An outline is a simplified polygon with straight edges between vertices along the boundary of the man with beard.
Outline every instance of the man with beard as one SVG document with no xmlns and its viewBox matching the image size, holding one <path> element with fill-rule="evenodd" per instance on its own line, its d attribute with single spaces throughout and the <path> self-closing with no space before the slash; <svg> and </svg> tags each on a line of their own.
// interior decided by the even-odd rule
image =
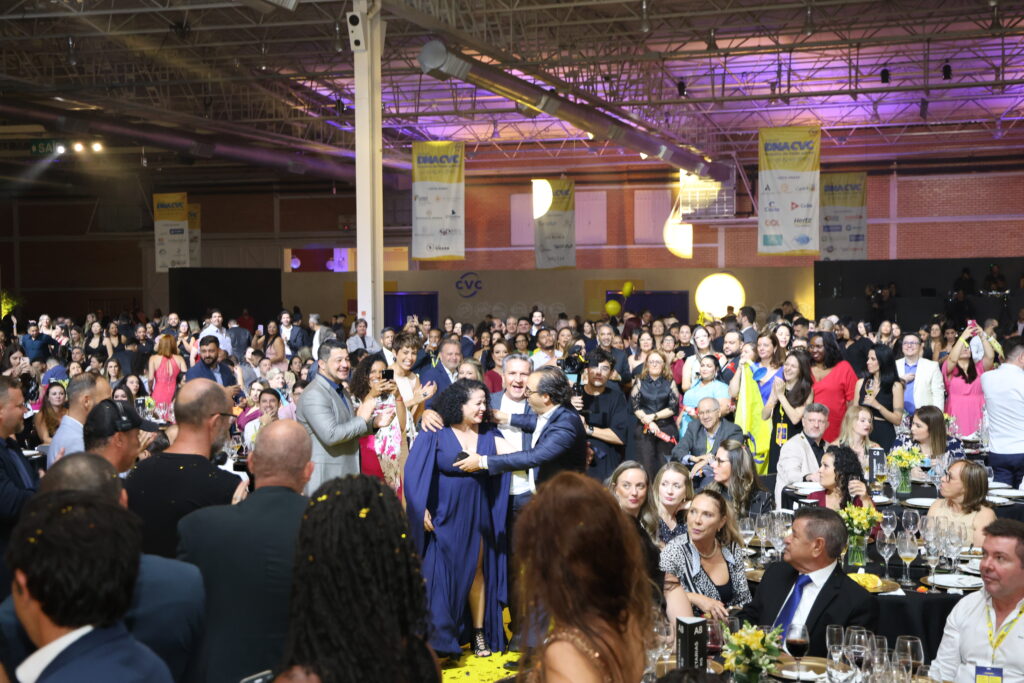
<svg viewBox="0 0 1024 683">
<path fill-rule="evenodd" d="M 141 462 L 125 481 L 130 509 L 143 519 L 143 552 L 174 558 L 178 547 L 177 524 L 181 518 L 194 510 L 211 505 L 232 504 L 244 499 L 247 492 L 247 482 L 213 464 L 210 459 L 223 449 L 233 417 L 231 402 L 217 383 L 206 379 L 196 379 L 183 384 L 173 406 L 179 433 L 171 446 Z"/>
<path fill-rule="evenodd" d="M 622 461 L 630 426 L 630 414 L 626 399 L 621 392 L 607 390 L 612 372 L 613 360 L 611 354 L 597 347 L 587 355 L 587 378 L 582 395 L 572 397 L 572 404 L 581 414 L 590 447 L 594 453 L 593 460 L 585 473 L 601 482 L 607 480 Z"/>
<path fill-rule="evenodd" d="M 722 351 L 726 357 L 726 361 L 722 366 L 720 373 L 720 379 L 724 382 L 729 383 L 735 374 L 739 363 L 739 357 L 743 342 L 740 332 L 736 330 L 732 330 L 724 333 L 723 340 Z"/>
<path fill-rule="evenodd" d="M 533 365 L 535 369 L 548 365 L 553 365 L 556 363 L 555 354 L 555 331 L 547 327 L 543 327 L 538 330 L 536 337 L 536 348 L 533 353 L 532 358 Z"/>
<path fill-rule="evenodd" d="M 213 335 L 208 335 L 201 338 L 199 342 L 200 352 L 200 362 L 193 365 L 186 374 L 185 382 L 201 379 L 210 380 L 221 387 L 223 393 L 229 398 L 233 396 L 239 391 L 236 378 L 228 365 L 220 362 L 220 356 L 221 348 L 217 337 Z"/>
</svg>

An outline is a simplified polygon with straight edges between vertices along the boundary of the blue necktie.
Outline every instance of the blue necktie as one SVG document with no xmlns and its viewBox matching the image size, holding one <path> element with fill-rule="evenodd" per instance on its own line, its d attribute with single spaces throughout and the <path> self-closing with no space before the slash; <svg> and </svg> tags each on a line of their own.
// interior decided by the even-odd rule
<svg viewBox="0 0 1024 683">
<path fill-rule="evenodd" d="M 784 637 L 792 621 L 801 599 L 806 585 L 811 582 L 810 576 L 805 574 L 799 576 L 791 593 L 775 621 L 773 626 L 781 626 L 783 637 Z"/>
</svg>

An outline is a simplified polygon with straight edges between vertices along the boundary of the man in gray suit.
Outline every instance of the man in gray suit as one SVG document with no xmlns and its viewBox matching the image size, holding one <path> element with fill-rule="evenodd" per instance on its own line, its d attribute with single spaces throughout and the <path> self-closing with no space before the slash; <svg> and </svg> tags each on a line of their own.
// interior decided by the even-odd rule
<svg viewBox="0 0 1024 683">
<path fill-rule="evenodd" d="M 731 439 L 742 440 L 742 431 L 733 423 L 722 420 L 720 404 L 717 399 L 706 397 L 697 404 L 697 419 L 690 422 L 686 431 L 672 451 L 671 458 L 691 467 L 693 471 L 706 468 L 702 476 L 710 474 L 709 461 L 724 441 Z"/>
<path fill-rule="evenodd" d="M 364 401 L 357 412 L 353 407 L 353 400 L 344 385 L 348 378 L 351 367 L 347 348 L 335 338 L 322 343 L 318 350 L 318 373 L 305 389 L 296 412 L 296 418 L 306 429 L 312 440 L 312 459 L 314 470 L 305 490 L 307 496 L 323 482 L 336 477 L 360 473 L 359 438 L 390 424 L 395 416 L 394 410 L 372 418 L 375 401 Z"/>
</svg>

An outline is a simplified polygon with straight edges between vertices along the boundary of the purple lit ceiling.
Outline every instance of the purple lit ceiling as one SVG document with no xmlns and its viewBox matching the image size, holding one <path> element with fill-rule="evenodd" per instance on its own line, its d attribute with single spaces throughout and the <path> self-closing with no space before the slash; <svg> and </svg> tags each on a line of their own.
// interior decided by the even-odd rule
<svg viewBox="0 0 1024 683">
<path fill-rule="evenodd" d="M 406 166 L 411 140 L 454 139 L 467 141 L 471 173 L 510 167 L 643 165 L 636 153 L 597 139 L 548 114 L 526 117 L 511 101 L 454 79 L 441 81 L 422 73 L 417 60 L 420 48 L 435 37 L 457 50 L 682 145 L 692 146 L 715 158 L 755 164 L 757 128 L 784 125 L 820 125 L 823 129 L 823 162 L 880 164 L 907 159 L 1019 156 L 1024 144 L 1024 44 L 1024 3 L 992 0 L 860 1 L 686 0 L 382 0 L 388 24 L 383 72 L 385 153 L 392 166 Z M 263 14 L 232 0 L 9 0 L 0 12 L 0 97 L 118 115 L 127 120 L 202 132 L 272 148 L 348 159 L 353 148 L 352 56 L 345 36 L 337 37 L 334 25 L 352 3 L 300 0 L 296 9 Z M 15 157 L 38 132 L 0 126 L 1 154 Z M 110 141 L 112 153 L 138 151 L 127 141 Z"/>
</svg>

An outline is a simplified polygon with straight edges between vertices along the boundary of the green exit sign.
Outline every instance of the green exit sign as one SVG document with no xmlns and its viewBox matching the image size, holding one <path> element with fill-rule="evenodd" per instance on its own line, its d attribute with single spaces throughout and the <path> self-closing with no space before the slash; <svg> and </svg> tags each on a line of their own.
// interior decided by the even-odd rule
<svg viewBox="0 0 1024 683">
<path fill-rule="evenodd" d="M 36 140 L 32 140 L 30 144 L 30 151 L 33 156 L 46 156 L 58 154 L 58 146 L 63 146 L 66 150 L 67 144 L 65 141 L 52 139 L 40 139 Z"/>
</svg>

